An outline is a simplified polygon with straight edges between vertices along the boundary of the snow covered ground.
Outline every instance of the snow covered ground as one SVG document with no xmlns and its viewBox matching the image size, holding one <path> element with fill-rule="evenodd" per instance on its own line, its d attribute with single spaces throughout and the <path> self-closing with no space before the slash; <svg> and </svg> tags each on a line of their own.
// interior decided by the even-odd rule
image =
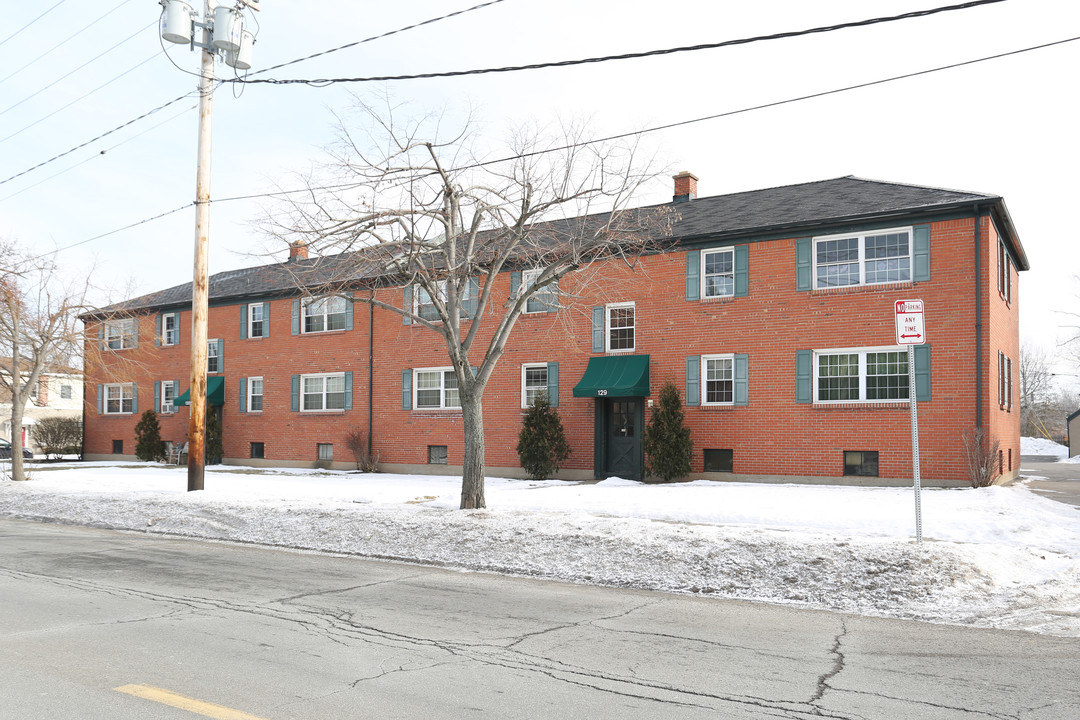
<svg viewBox="0 0 1080 720">
<path fill-rule="evenodd" d="M 702 594 L 882 616 L 1080 636 L 1080 509 L 1038 496 L 1021 485 L 980 489 L 922 489 L 923 544 L 915 543 L 914 493 L 912 489 L 704 482 L 652 485 L 614 479 L 596 483 L 487 479 L 487 511 L 458 511 L 459 478 L 303 470 L 253 470 L 215 465 L 207 471 L 204 492 L 186 493 L 186 469 L 153 464 L 66 463 L 36 466 L 28 483 L 0 482 L 0 516 L 395 559 L 467 570 L 497 572 L 607 585 Z"/>
<path fill-rule="evenodd" d="M 1046 438 L 1021 437 L 1021 456 L 1053 456 L 1065 461 L 1069 461 L 1069 452 L 1067 447 Z M 1080 455 L 1073 460 L 1080 461 Z"/>
</svg>

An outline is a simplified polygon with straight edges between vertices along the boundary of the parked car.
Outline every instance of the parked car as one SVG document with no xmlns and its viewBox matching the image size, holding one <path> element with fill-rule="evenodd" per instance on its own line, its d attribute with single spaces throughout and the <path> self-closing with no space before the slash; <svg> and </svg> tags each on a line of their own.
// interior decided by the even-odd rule
<svg viewBox="0 0 1080 720">
<path fill-rule="evenodd" d="M 10 442 L 4 438 L 0 438 L 0 459 L 10 459 L 12 451 Z M 33 454 L 28 448 L 22 448 L 22 451 L 24 459 L 33 459 Z"/>
</svg>

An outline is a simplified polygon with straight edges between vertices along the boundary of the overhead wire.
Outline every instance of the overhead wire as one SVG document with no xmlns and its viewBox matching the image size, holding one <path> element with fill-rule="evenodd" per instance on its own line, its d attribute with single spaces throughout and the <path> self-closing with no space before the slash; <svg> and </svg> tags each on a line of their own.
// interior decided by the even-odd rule
<svg viewBox="0 0 1080 720">
<path fill-rule="evenodd" d="M 46 10 L 38 16 L 6 38 L 0 41 L 0 47 L 30 27 L 50 12 L 60 6 L 66 0 L 58 0 L 60 1 Z"/>
<path fill-rule="evenodd" d="M 122 2 L 89 24 L 37 57 L 0 80 L 0 84 L 26 69 L 58 49 L 102 20 L 132 0 L 122 0 Z"/>
<path fill-rule="evenodd" d="M 690 119 L 565 145 L 471 164 L 455 168 L 456 171 L 472 169 L 589 145 L 653 133 L 689 125 L 856 90 L 958 68 L 1079 41 L 1080 36 L 1073 37 L 982 57 L 818 92 Z M 360 183 L 344 183 L 336 185 L 317 187 L 310 187 L 213 199 L 211 203 L 218 203 L 265 198 L 323 190 L 341 189 L 360 186 Z M 55 254 L 169 215 L 191 206 L 193 202 L 173 210 L 38 256 L 43 257 Z"/>
<path fill-rule="evenodd" d="M 892 16 L 885 16 L 800 30 L 763 35 L 717 42 L 631 53 L 593 57 L 574 60 L 552 61 L 522 65 L 466 70 L 343 78 L 304 79 L 242 78 L 228 79 L 223 82 L 251 84 L 300 84 L 316 87 L 323 87 L 343 83 L 377 82 L 456 77 L 564 67 L 650 57 L 679 53 L 721 48 L 773 40 L 785 39 L 929 16 L 945 12 L 964 10 L 980 6 L 999 3 L 1006 0 L 973 0 L 964 3 L 910 12 Z"/>
</svg>

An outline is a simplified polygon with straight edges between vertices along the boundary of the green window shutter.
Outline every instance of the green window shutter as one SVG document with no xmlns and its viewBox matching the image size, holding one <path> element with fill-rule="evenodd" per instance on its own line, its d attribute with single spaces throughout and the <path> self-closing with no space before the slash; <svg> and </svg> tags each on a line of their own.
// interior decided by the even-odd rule
<svg viewBox="0 0 1080 720">
<path fill-rule="evenodd" d="M 157 412 L 160 407 L 161 389 L 161 385 L 160 381 L 154 381 L 154 402 L 153 409 Z"/>
<path fill-rule="evenodd" d="M 913 248 L 913 260 L 912 281 L 930 281 L 930 225 L 919 225 L 914 227 Z"/>
<path fill-rule="evenodd" d="M 695 355 L 686 357 L 686 402 L 687 406 L 700 406 L 700 356 Z"/>
<path fill-rule="evenodd" d="M 291 375 L 291 411 L 296 412 L 300 409 L 300 375 Z"/>
<path fill-rule="evenodd" d="M 270 301 L 262 303 L 263 313 L 263 337 L 269 337 L 269 331 L 270 327 L 269 323 L 270 319 Z"/>
<path fill-rule="evenodd" d="M 807 291 L 811 289 L 812 285 L 812 238 L 807 237 L 796 239 L 797 291 Z"/>
<path fill-rule="evenodd" d="M 686 301 L 695 301 L 700 299 L 700 251 L 696 250 L 686 252 L 686 277 L 685 281 Z"/>
<path fill-rule="evenodd" d="M 604 307 L 594 307 L 592 313 L 592 352 L 603 352 L 605 347 L 604 342 Z"/>
<path fill-rule="evenodd" d="M 247 383 L 247 377 L 239 379 L 239 391 L 238 395 L 239 399 L 239 412 L 244 414 L 247 410 L 246 405 Z"/>
<path fill-rule="evenodd" d="M 402 410 L 411 410 L 412 407 L 411 402 L 412 388 L 411 390 L 412 376 L 412 369 L 407 369 L 402 371 Z"/>
<path fill-rule="evenodd" d="M 403 314 L 403 325 L 412 325 L 412 318 L 408 315 L 413 312 L 413 290 L 412 286 L 406 286 L 403 291 L 403 306 L 402 308 L 405 314 Z"/>
<path fill-rule="evenodd" d="M 296 335 L 300 334 L 300 299 L 295 297 L 292 301 L 292 307 L 291 334 Z"/>
<path fill-rule="evenodd" d="M 813 354 L 813 350 L 797 350 L 797 365 L 796 378 L 797 382 L 796 403 L 812 403 L 812 376 Z"/>
<path fill-rule="evenodd" d="M 162 325 L 162 315 L 158 314 L 155 318 L 155 330 L 154 343 L 157 348 L 161 345 Z"/>
<path fill-rule="evenodd" d="M 352 410 L 353 380 L 353 371 L 346 371 L 344 375 L 345 386 L 344 389 L 345 394 L 344 403 L 344 410 Z"/>
<path fill-rule="evenodd" d="M 559 366 L 559 362 L 549 362 L 547 365 L 547 392 L 551 407 L 559 407 L 559 376 L 558 372 Z"/>
<path fill-rule="evenodd" d="M 349 331 L 353 330 L 354 306 L 353 300 L 354 294 L 352 293 L 348 293 L 346 299 L 346 311 L 345 330 Z"/>
<path fill-rule="evenodd" d="M 510 299 L 515 299 L 520 289 L 522 274 L 519 270 L 511 272 L 510 285 Z"/>
<path fill-rule="evenodd" d="M 96 402 L 97 406 L 96 408 L 98 415 L 103 414 L 104 404 L 104 387 L 101 383 L 97 385 Z"/>
<path fill-rule="evenodd" d="M 220 374 L 224 374 L 224 339 L 217 339 L 218 359 L 218 371 Z"/>
<path fill-rule="evenodd" d="M 736 354 L 734 357 L 734 406 L 748 406 L 748 354 Z"/>
<path fill-rule="evenodd" d="M 916 382 L 916 397 L 917 401 L 927 401 L 931 400 L 931 354 L 929 345 L 924 344 L 915 346 L 914 350 Z"/>
<path fill-rule="evenodd" d="M 240 339 L 247 339 L 248 325 L 248 308 L 247 304 L 242 304 L 240 307 L 240 320 L 241 324 L 240 331 Z"/>
<path fill-rule="evenodd" d="M 735 297 L 744 297 L 748 296 L 748 246 L 743 245 L 734 247 L 734 279 L 735 283 L 734 294 Z"/>
<path fill-rule="evenodd" d="M 181 334 L 181 326 L 180 322 L 181 318 L 181 314 L 178 310 L 174 316 L 174 320 L 176 332 L 176 340 L 178 345 L 180 342 Z M 179 385 L 176 387 L 179 388 Z"/>
<path fill-rule="evenodd" d="M 137 415 L 138 411 L 138 384 L 134 382 L 132 390 L 133 395 L 132 408 L 132 413 Z"/>
</svg>

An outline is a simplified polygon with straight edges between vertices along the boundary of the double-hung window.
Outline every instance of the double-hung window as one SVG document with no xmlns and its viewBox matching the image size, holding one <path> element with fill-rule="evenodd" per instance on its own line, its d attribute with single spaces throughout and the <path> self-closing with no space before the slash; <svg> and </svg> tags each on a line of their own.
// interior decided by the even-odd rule
<svg viewBox="0 0 1080 720">
<path fill-rule="evenodd" d="M 418 409 L 430 409 L 461 408 L 458 379 L 454 370 L 449 368 L 428 368 L 414 370 L 414 407 Z"/>
<path fill-rule="evenodd" d="M 417 285 L 414 292 L 415 304 L 414 313 L 422 319 L 429 321 L 438 321 L 440 318 L 438 310 L 431 294 L 424 287 Z M 439 282 L 437 286 L 437 294 L 439 300 L 445 303 L 445 282 Z"/>
<path fill-rule="evenodd" d="M 160 400 L 159 413 L 164 414 L 170 414 L 176 412 L 174 403 L 177 393 L 177 385 L 176 381 L 162 381 L 160 384 Z"/>
<path fill-rule="evenodd" d="M 134 410 L 134 385 L 130 383 L 121 383 L 117 384 L 107 384 L 103 386 L 104 393 L 103 414 L 131 414 Z"/>
<path fill-rule="evenodd" d="M 527 408 L 533 406 L 540 395 L 549 396 L 548 375 L 548 364 L 522 364 L 522 407 Z"/>
<path fill-rule="evenodd" d="M 175 313 L 167 313 L 162 315 L 162 335 L 161 340 L 162 344 L 166 346 L 177 345 L 179 341 L 178 332 L 178 315 Z"/>
<path fill-rule="evenodd" d="M 303 304 L 302 330 L 304 334 L 342 330 L 346 329 L 347 301 L 344 297 L 335 296 L 306 300 Z"/>
<path fill-rule="evenodd" d="M 1011 303 L 1011 296 L 1012 260 L 1008 250 L 1003 240 L 998 246 L 998 289 L 1001 296 L 1007 303 Z"/>
<path fill-rule="evenodd" d="M 302 375 L 300 379 L 302 392 L 301 411 L 336 411 L 345 409 L 346 382 L 344 373 L 328 373 L 330 374 Z M 261 408 L 261 393 L 260 395 L 260 410 Z"/>
<path fill-rule="evenodd" d="M 264 337 L 265 333 L 264 322 L 265 324 L 264 311 L 264 305 L 261 303 L 253 303 L 248 305 L 247 320 L 248 318 L 247 338 L 253 338 Z"/>
<path fill-rule="evenodd" d="M 892 347 L 842 350 L 826 350 L 814 352 L 814 402 L 821 403 L 879 402 L 907 401 L 909 384 L 907 353 L 904 349 Z"/>
<path fill-rule="evenodd" d="M 715 355 L 701 357 L 702 387 L 704 391 L 702 401 L 702 405 L 734 405 L 734 355 Z"/>
<path fill-rule="evenodd" d="M 136 335 L 136 319 L 132 318 L 109 321 L 104 324 L 103 335 L 104 347 L 109 350 L 117 350 L 133 348 L 137 346 Z"/>
<path fill-rule="evenodd" d="M 611 352 L 632 352 L 635 348 L 635 306 L 634 302 L 612 304 L 606 305 L 606 351 Z"/>
<path fill-rule="evenodd" d="M 906 282 L 912 280 L 912 228 L 899 228 L 863 234 L 836 235 L 814 238 L 813 245 L 813 261 L 814 287 L 818 289 L 851 286 Z"/>
<path fill-rule="evenodd" d="M 247 411 L 252 412 L 261 412 L 263 408 L 263 377 L 252 377 L 247 379 Z"/>
<path fill-rule="evenodd" d="M 735 295 L 735 254 L 734 247 L 702 251 L 701 296 L 705 298 L 716 297 L 730 297 Z"/>
<path fill-rule="evenodd" d="M 551 312 L 558 307 L 557 283 L 549 283 L 537 289 L 533 295 L 526 302 L 525 313 L 531 313 Z M 522 270 L 521 279 L 521 293 L 532 288 L 543 271 L 540 269 Z"/>
<path fill-rule="evenodd" d="M 217 373 L 221 372 L 221 361 L 220 344 L 217 339 L 208 340 L 207 353 L 207 373 Z"/>
<path fill-rule="evenodd" d="M 1002 352 L 999 351 L 999 381 L 998 385 L 999 397 L 999 408 L 1006 410 L 1011 410 L 1012 402 L 1012 364 L 1011 359 Z"/>
</svg>

